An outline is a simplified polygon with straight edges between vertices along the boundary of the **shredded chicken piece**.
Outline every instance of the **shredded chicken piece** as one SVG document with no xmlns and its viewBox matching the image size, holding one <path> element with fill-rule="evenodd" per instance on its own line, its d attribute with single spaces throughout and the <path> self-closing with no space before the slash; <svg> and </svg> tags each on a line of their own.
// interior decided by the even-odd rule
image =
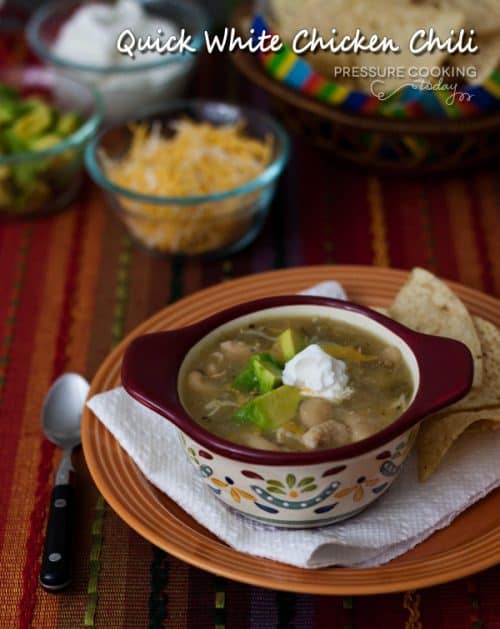
<svg viewBox="0 0 500 629">
<path fill-rule="evenodd" d="M 195 370 L 190 372 L 187 379 L 189 387 L 194 391 L 198 393 L 205 394 L 211 394 L 216 392 L 217 388 L 215 384 L 209 377 L 205 376 L 200 370 Z"/>
<path fill-rule="evenodd" d="M 299 408 L 299 417 L 300 421 L 307 429 L 317 425 L 321 424 L 329 419 L 333 419 L 334 410 L 332 405 L 329 401 L 319 398 L 312 397 L 302 401 Z"/>
<path fill-rule="evenodd" d="M 292 441 L 302 445 L 302 436 L 287 429 L 283 427 L 279 427 L 275 432 L 276 440 L 278 444 L 283 445 L 288 441 Z"/>
<path fill-rule="evenodd" d="M 401 395 L 390 404 L 390 408 L 395 409 L 402 410 L 406 408 L 407 404 L 406 396 L 403 392 Z"/>
<path fill-rule="evenodd" d="M 402 358 L 400 350 L 394 346 L 388 346 L 382 350 L 379 358 L 381 363 L 385 366 L 390 368 L 396 366 L 400 362 Z"/>
<path fill-rule="evenodd" d="M 250 357 L 251 353 L 251 348 L 247 344 L 242 341 L 231 340 L 227 340 L 220 343 L 220 348 L 227 358 L 242 361 L 246 360 Z"/>
<path fill-rule="evenodd" d="M 358 414 L 356 412 L 350 411 L 343 418 L 343 420 L 350 430 L 352 437 L 352 441 L 358 441 L 366 438 L 372 435 L 375 431 L 369 419 Z"/>
<path fill-rule="evenodd" d="M 258 329 L 255 329 L 248 328 L 244 329 L 241 329 L 240 332 L 241 334 L 250 335 L 256 336 L 272 342 L 276 341 L 276 337 L 267 334 Z"/>
<path fill-rule="evenodd" d="M 207 410 L 206 416 L 209 417 L 213 416 L 216 413 L 223 407 L 238 407 L 238 404 L 229 400 L 212 400 L 205 405 L 205 409 Z"/>
<path fill-rule="evenodd" d="M 351 434 L 349 428 L 342 422 L 334 420 L 329 420 L 309 429 L 302 437 L 303 444 L 309 449 L 314 449 L 330 447 L 336 447 L 344 445 L 351 441 Z"/>
</svg>

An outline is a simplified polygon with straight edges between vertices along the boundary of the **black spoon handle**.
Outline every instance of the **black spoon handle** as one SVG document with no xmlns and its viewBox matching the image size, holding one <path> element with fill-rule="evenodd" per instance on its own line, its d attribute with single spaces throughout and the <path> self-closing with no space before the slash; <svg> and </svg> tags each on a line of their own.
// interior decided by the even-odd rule
<svg viewBox="0 0 500 629">
<path fill-rule="evenodd" d="M 43 556 L 40 573 L 40 583 L 48 591 L 56 592 L 63 589 L 69 584 L 71 579 L 70 568 L 70 554 L 72 535 L 74 496 L 73 486 L 69 484 L 60 484 L 53 486 Z"/>
</svg>

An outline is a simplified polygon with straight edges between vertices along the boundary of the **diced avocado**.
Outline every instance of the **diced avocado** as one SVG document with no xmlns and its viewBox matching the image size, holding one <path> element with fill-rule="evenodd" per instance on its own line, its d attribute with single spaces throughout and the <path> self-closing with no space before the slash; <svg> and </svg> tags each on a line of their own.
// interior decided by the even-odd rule
<svg viewBox="0 0 500 629">
<path fill-rule="evenodd" d="M 57 169 L 61 175 L 65 176 L 65 169 L 69 169 L 73 168 L 78 167 L 78 151 L 75 149 L 68 149 L 63 152 L 57 154 L 52 157 L 51 164 L 56 171 Z"/>
<path fill-rule="evenodd" d="M 257 357 L 253 362 L 253 366 L 258 384 L 259 392 L 264 393 L 271 391 L 282 383 L 281 376 L 282 372 L 280 367 L 271 359 Z"/>
<path fill-rule="evenodd" d="M 15 119 L 16 113 L 16 107 L 15 103 L 8 100 L 4 100 L 0 99 L 0 125 L 10 124 Z"/>
<path fill-rule="evenodd" d="M 37 108 L 41 105 L 45 106 L 45 101 L 41 100 L 41 98 L 35 95 L 27 97 L 22 97 L 19 93 L 17 97 L 17 102 L 18 116 L 22 115 L 31 111 Z"/>
<path fill-rule="evenodd" d="M 300 399 L 300 389 L 290 386 L 284 385 L 257 397 L 252 400 L 239 409 L 233 416 L 234 419 L 243 423 L 251 423 L 265 431 L 275 430 L 280 426 L 288 422 L 295 416 Z"/>
<path fill-rule="evenodd" d="M 36 151 L 40 151 L 48 149 L 60 143 L 61 139 L 58 135 L 54 134 L 46 134 L 29 142 L 29 149 Z"/>
<path fill-rule="evenodd" d="M 3 103 L 5 101 L 10 101 L 15 100 L 17 99 L 17 95 L 16 91 L 12 88 L 4 84 L 0 84 L 0 103 Z"/>
<path fill-rule="evenodd" d="M 0 207 L 7 207 L 12 204 L 12 196 L 8 186 L 4 183 L 0 181 Z"/>
<path fill-rule="evenodd" d="M 11 127 L 4 130 L 2 139 L 4 143 L 8 153 L 28 152 L 29 151 L 27 143 L 23 140 L 18 137 L 13 131 Z"/>
<path fill-rule="evenodd" d="M 16 185 L 20 188 L 28 188 L 33 185 L 40 171 L 43 170 L 44 164 L 37 161 L 30 161 L 23 163 L 14 165 L 12 168 L 13 179 Z"/>
<path fill-rule="evenodd" d="M 67 137 L 77 130 L 81 123 L 80 115 L 73 112 L 67 112 L 60 116 L 55 129 L 55 132 L 59 134 L 63 138 Z"/>
<path fill-rule="evenodd" d="M 240 390 L 249 392 L 258 389 L 258 383 L 256 374 L 250 362 L 245 369 L 233 379 L 232 386 Z"/>
<path fill-rule="evenodd" d="M 13 124 L 11 128 L 16 137 L 22 140 L 26 141 L 36 137 L 48 130 L 52 123 L 53 113 L 50 107 L 40 101 L 39 103 L 29 111 L 18 118 Z"/>
<path fill-rule="evenodd" d="M 25 188 L 21 193 L 17 195 L 14 201 L 13 208 L 18 211 L 23 212 L 33 211 L 41 209 L 50 197 L 51 191 L 49 187 L 44 181 L 34 180 L 30 186 Z"/>
<path fill-rule="evenodd" d="M 288 328 L 283 332 L 282 332 L 278 338 L 278 343 L 285 362 L 289 361 L 297 354 L 305 348 L 306 342 L 302 334 L 293 328 Z"/>
<path fill-rule="evenodd" d="M 234 387 L 244 391 L 256 391 L 260 393 L 264 393 L 273 389 L 281 383 L 281 368 L 275 359 L 269 353 L 260 353 L 251 356 L 245 369 L 233 381 Z"/>
<path fill-rule="evenodd" d="M 31 153 L 49 149 L 59 143 L 81 125 L 82 119 L 78 114 L 71 112 L 61 113 L 42 97 L 34 96 L 27 98 L 8 86 L 0 83 L 0 155 Z M 78 149 L 67 149 L 62 153 L 42 159 L 35 155 L 32 160 L 15 161 L 8 167 L 0 167 L 0 206 L 9 210 L 23 212 L 38 210 L 46 204 L 59 181 L 70 179 L 78 166 Z"/>
</svg>

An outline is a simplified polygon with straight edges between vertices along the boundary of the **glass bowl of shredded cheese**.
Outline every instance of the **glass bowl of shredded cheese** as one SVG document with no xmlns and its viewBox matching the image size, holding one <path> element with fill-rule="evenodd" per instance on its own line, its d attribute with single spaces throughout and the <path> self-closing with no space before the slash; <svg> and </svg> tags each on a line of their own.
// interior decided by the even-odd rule
<svg viewBox="0 0 500 629">
<path fill-rule="evenodd" d="M 106 193 L 111 207 L 118 213 L 135 239 L 149 249 L 163 253 L 186 255 L 228 255 L 247 245 L 256 237 L 266 218 L 278 179 L 288 159 L 289 141 L 285 131 L 269 116 L 253 109 L 217 102 L 192 100 L 173 103 L 159 111 L 149 112 L 128 123 L 106 129 L 90 143 L 86 152 L 86 164 L 92 178 Z"/>
</svg>

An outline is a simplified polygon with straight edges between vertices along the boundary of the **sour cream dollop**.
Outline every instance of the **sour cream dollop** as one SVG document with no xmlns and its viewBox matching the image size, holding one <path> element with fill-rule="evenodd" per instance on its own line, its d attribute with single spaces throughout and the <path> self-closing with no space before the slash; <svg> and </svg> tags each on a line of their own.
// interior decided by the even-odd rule
<svg viewBox="0 0 500 629">
<path fill-rule="evenodd" d="M 62 26 L 52 47 L 53 54 L 67 62 L 95 66 L 96 71 L 84 71 L 84 78 L 79 70 L 67 71 L 75 78 L 93 84 L 103 96 L 106 121 L 122 120 L 136 115 L 137 111 L 146 107 L 151 108 L 162 105 L 170 99 L 178 97 L 183 90 L 190 71 L 195 61 L 195 55 L 184 55 L 177 61 L 168 58 L 170 54 L 161 55 L 154 51 L 144 55 L 137 51 L 132 57 L 118 50 L 117 41 L 123 32 L 132 31 L 135 41 L 160 38 L 161 42 L 166 42 L 172 37 L 179 38 L 180 30 L 179 25 L 169 20 L 150 15 L 137 0 L 119 0 L 115 3 L 83 3 Z M 58 87 L 58 99 L 72 103 L 78 98 L 77 94 L 65 92 L 63 84 Z M 98 71 L 100 67 L 115 67 L 117 71 Z M 156 67 L 140 69 L 146 63 L 158 63 Z M 159 36 L 158 29 L 164 34 Z M 120 70 L 127 70 L 126 75 Z"/>
<path fill-rule="evenodd" d="M 179 34 L 179 29 L 177 25 L 168 20 L 149 15 L 137 0 L 119 0 L 114 4 L 83 4 L 62 26 L 53 45 L 53 52 L 68 61 L 99 66 L 112 66 L 133 65 L 134 61 L 128 55 L 120 53 L 117 48 L 117 38 L 124 30 L 129 29 L 138 37 L 146 38 L 149 34 L 153 39 L 158 36 L 157 31 L 159 27 L 163 33 L 162 40 Z M 136 65 L 141 63 L 155 61 L 154 57 L 147 58 L 137 60 Z M 109 80 L 109 76 L 104 75 L 98 79 L 104 81 Z M 121 82 L 126 80 L 121 76 Z"/>
<path fill-rule="evenodd" d="M 281 377 L 284 384 L 300 388 L 302 393 L 310 396 L 321 397 L 330 401 L 338 402 L 351 396 L 353 391 L 348 385 L 349 379 L 345 362 L 334 358 L 328 354 L 317 344 L 311 344 L 286 363 Z"/>
</svg>

